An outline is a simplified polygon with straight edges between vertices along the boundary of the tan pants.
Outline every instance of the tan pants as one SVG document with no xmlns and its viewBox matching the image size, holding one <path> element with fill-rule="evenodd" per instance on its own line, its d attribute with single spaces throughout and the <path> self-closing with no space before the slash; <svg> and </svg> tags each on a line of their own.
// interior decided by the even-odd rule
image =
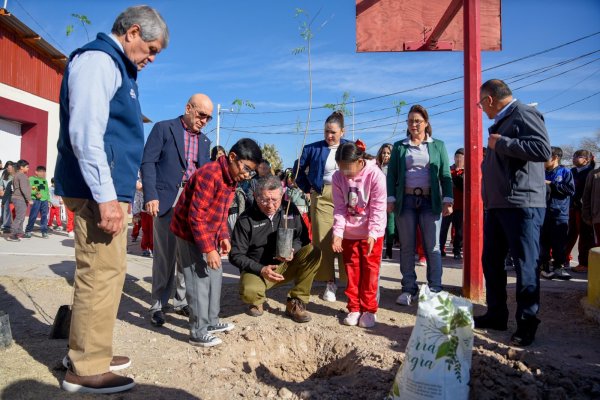
<svg viewBox="0 0 600 400">
<path fill-rule="evenodd" d="M 100 230 L 97 225 L 100 221 L 100 214 L 98 204 L 92 200 L 69 198 L 63 198 L 66 207 L 75 213 L 75 245 L 76 267 L 74 283 L 74 295 L 69 340 L 69 357 L 76 375 L 85 376 L 101 374 L 109 371 L 109 367 L 112 357 L 113 330 L 121 297 L 126 271 L 126 257 L 127 231 L 124 226 L 122 231 L 115 238 Z M 124 213 L 127 214 L 128 203 L 120 203 Z"/>
<path fill-rule="evenodd" d="M 332 185 L 324 185 L 322 194 L 320 196 L 316 191 L 311 191 L 310 199 L 311 199 L 310 211 L 312 228 L 312 242 L 313 246 L 320 249 L 322 255 L 321 264 L 315 277 L 315 281 L 329 281 L 334 280 L 335 276 L 334 261 L 337 257 L 339 272 L 339 280 L 343 282 L 347 282 L 347 275 L 343 263 L 342 256 L 333 252 L 332 245 L 333 209 Z"/>
</svg>

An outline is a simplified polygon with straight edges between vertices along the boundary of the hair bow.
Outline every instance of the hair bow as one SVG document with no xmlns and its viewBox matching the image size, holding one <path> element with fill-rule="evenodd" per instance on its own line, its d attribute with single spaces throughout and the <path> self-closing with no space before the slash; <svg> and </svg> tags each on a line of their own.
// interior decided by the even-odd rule
<svg viewBox="0 0 600 400">
<path fill-rule="evenodd" d="M 367 151 L 366 150 L 366 146 L 364 142 L 359 139 L 355 142 L 356 147 L 363 152 Z"/>
</svg>

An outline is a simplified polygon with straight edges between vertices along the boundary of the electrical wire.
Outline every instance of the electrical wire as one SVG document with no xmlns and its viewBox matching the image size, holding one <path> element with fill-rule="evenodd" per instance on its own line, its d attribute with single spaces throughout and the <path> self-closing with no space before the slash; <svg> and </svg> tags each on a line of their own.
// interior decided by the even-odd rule
<svg viewBox="0 0 600 400">
<path fill-rule="evenodd" d="M 583 98 L 570 103 L 554 109 L 546 112 L 543 112 L 544 115 L 566 108 L 578 103 L 582 102 L 599 94 L 600 94 L 600 92 L 597 92 L 593 94 L 585 97 Z"/>
<path fill-rule="evenodd" d="M 46 31 L 42 25 L 32 16 L 18 0 L 11 0 L 13 1 L 31 18 L 35 24 L 37 24 L 40 29 L 46 34 L 48 38 L 52 40 L 55 44 L 63 53 L 67 54 L 67 52 L 61 45 L 50 33 Z"/>
<path fill-rule="evenodd" d="M 600 31 L 584 36 L 562 44 L 531 54 L 494 66 L 483 69 L 482 72 L 486 72 L 527 59 L 541 55 L 578 42 L 600 34 Z M 413 91 L 424 89 L 450 82 L 464 78 L 462 76 L 455 77 L 412 88 L 402 90 L 386 94 L 358 100 L 354 101 L 354 104 L 375 100 Z M 240 112 L 240 114 L 254 115 L 275 114 L 306 111 L 309 109 L 307 108 L 301 108 L 297 109 L 273 111 L 251 112 Z M 323 106 L 313 107 L 312 110 L 326 108 L 328 107 Z"/>
</svg>

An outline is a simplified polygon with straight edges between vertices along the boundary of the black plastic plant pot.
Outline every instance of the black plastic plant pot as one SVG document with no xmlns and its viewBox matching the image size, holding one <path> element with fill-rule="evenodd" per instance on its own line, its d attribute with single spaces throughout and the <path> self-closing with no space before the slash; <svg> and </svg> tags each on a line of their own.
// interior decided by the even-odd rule
<svg viewBox="0 0 600 400">
<path fill-rule="evenodd" d="M 293 247 L 292 248 L 293 241 L 293 237 L 294 229 L 288 228 L 279 228 L 277 234 L 276 253 L 276 257 L 287 259 L 291 256 Z"/>
</svg>

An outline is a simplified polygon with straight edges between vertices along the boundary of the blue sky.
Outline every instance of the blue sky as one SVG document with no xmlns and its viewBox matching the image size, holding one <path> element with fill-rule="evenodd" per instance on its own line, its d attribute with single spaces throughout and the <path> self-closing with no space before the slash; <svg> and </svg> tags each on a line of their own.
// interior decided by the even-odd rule
<svg viewBox="0 0 600 400">
<path fill-rule="evenodd" d="M 154 121 L 173 118 L 181 113 L 189 96 L 197 92 L 207 93 L 216 103 L 229 107 L 235 98 L 250 100 L 256 109 L 243 108 L 239 115 L 223 114 L 221 144 L 229 148 L 240 137 L 252 137 L 260 143 L 276 144 L 287 166 L 291 166 L 302 141 L 302 134 L 307 115 L 306 111 L 287 111 L 307 108 L 308 102 L 308 75 L 306 54 L 294 55 L 291 50 L 304 44 L 299 32 L 299 19 L 295 17 L 295 9 L 299 7 L 313 14 L 319 12 L 316 23 L 328 22 L 315 35 L 312 43 L 313 105 L 317 107 L 341 100 L 343 92 L 348 92 L 357 101 L 354 107 L 354 137 L 363 139 L 374 154 L 381 143 L 395 141 L 404 136 L 405 124 L 398 124 L 396 134 L 392 137 L 396 115 L 392 101 L 420 102 L 429 109 L 435 136 L 445 141 L 449 152 L 463 146 L 464 129 L 461 93 L 463 84 L 461 79 L 423 89 L 369 101 L 361 100 L 463 76 L 463 52 L 380 53 L 355 53 L 355 0 L 307 1 L 278 0 L 230 1 L 164 1 L 147 1 L 161 12 L 170 27 L 171 44 L 138 76 L 143 112 Z M 600 31 L 600 0 L 504 0 L 502 4 L 502 52 L 483 52 L 481 65 L 484 69 L 526 56 Z M 506 79 L 512 89 L 532 84 L 513 93 L 523 102 L 538 102 L 540 111 L 547 112 L 600 92 L 600 51 L 554 68 L 524 75 L 528 72 L 600 50 L 600 34 L 571 45 L 483 73 L 483 80 L 494 78 Z M 127 6 L 138 4 L 121 1 L 67 1 L 9 0 L 7 9 L 66 54 L 87 42 L 83 29 L 76 25 L 72 36 L 65 36 L 66 26 L 75 22 L 70 13 L 85 14 L 93 23 L 88 27 L 91 38 L 99 31 L 109 31 L 116 16 Z M 581 137 L 594 137 L 600 129 L 600 94 L 571 106 L 545 115 L 552 145 L 577 145 Z M 322 139 L 323 121 L 331 110 L 313 109 L 308 143 Z M 205 130 L 215 143 L 216 118 Z M 352 116 L 347 118 L 347 138 L 352 136 Z M 484 138 L 490 124 L 484 114 Z M 407 109 L 404 109 L 398 120 L 405 121 Z M 558 77 L 534 83 L 561 73 Z M 434 100 L 423 99 L 447 95 Z M 297 134 L 297 123 L 303 127 Z"/>
</svg>

